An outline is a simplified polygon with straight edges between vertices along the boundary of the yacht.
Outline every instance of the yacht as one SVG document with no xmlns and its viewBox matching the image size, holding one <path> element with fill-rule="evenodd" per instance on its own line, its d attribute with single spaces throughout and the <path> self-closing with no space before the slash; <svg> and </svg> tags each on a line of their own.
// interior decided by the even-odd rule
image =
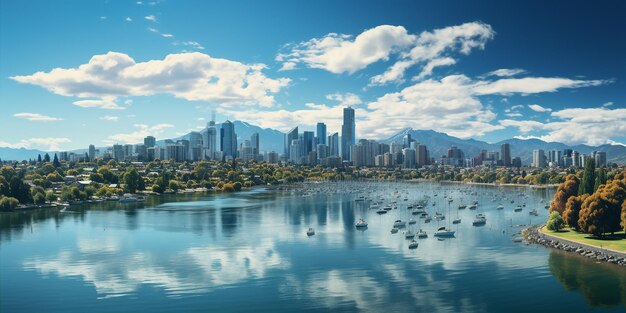
<svg viewBox="0 0 626 313">
<path fill-rule="evenodd" d="M 413 231 L 407 230 L 409 231 L 405 232 L 405 238 L 408 239 L 413 239 L 415 237 L 415 233 L 411 232 Z"/>
<path fill-rule="evenodd" d="M 444 227 L 439 227 L 437 231 L 435 232 L 434 236 L 439 237 L 454 237 L 455 231 L 450 230 L 443 226 Z"/>
<path fill-rule="evenodd" d="M 392 234 L 398 233 L 398 228 L 392 228 L 391 231 Z"/>
<path fill-rule="evenodd" d="M 461 223 L 461 218 L 457 218 L 455 219 L 454 219 L 452 223 L 454 224 L 458 224 Z"/>
<path fill-rule="evenodd" d="M 431 222 L 432 218 L 431 217 L 427 215 L 424 220 L 425 223 L 427 223 Z"/>
<path fill-rule="evenodd" d="M 119 202 L 125 203 L 140 202 L 146 200 L 142 197 L 126 196 L 125 196 L 121 198 L 120 197 Z"/>
<path fill-rule="evenodd" d="M 486 224 L 486 218 L 483 213 L 476 215 L 476 217 L 473 222 L 472 225 L 475 226 L 481 226 Z"/>
<path fill-rule="evenodd" d="M 537 209 L 532 209 L 529 213 L 529 214 L 534 216 L 538 216 L 538 212 Z"/>
<path fill-rule="evenodd" d="M 501 203 L 500 205 L 498 205 L 497 209 L 500 210 L 504 209 L 504 207 Z"/>
<path fill-rule="evenodd" d="M 469 206 L 469 209 L 472 210 L 476 210 L 477 208 L 477 206 L 476 205 L 473 205 Z"/>
<path fill-rule="evenodd" d="M 465 205 L 460 205 L 459 204 L 458 209 L 465 209 L 468 207 Z"/>
<path fill-rule="evenodd" d="M 355 227 L 358 228 L 364 228 L 368 226 L 368 224 L 365 220 L 361 219 L 358 219 L 360 220 L 356 222 Z"/>
<path fill-rule="evenodd" d="M 410 220 L 409 218 L 408 224 L 411 225 L 416 224 L 416 221 L 415 220 L 411 218 Z"/>
<path fill-rule="evenodd" d="M 409 249 L 414 249 L 418 248 L 418 242 L 414 240 L 412 240 L 409 244 Z"/>
<path fill-rule="evenodd" d="M 396 220 L 393 225 L 394 228 L 401 228 L 406 226 L 406 221 L 398 220 Z"/>
<path fill-rule="evenodd" d="M 386 214 L 387 212 L 387 211 L 383 209 L 380 209 L 375 212 L 378 214 Z"/>
<path fill-rule="evenodd" d="M 315 235 L 315 230 L 313 228 L 309 228 L 307 231 L 307 236 L 311 236 Z"/>
<path fill-rule="evenodd" d="M 513 210 L 516 212 L 521 212 L 523 208 L 521 205 L 519 205 Z"/>
<path fill-rule="evenodd" d="M 427 238 L 428 236 L 426 232 L 421 229 L 420 229 L 417 234 L 417 237 L 420 238 Z"/>
</svg>

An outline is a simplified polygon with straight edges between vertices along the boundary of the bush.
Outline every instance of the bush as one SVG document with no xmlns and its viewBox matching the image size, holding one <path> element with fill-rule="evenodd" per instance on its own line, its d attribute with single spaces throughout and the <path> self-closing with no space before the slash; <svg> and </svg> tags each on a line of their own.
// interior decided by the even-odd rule
<svg viewBox="0 0 626 313">
<path fill-rule="evenodd" d="M 563 219 L 560 214 L 556 211 L 555 211 L 550 214 L 550 215 L 547 222 L 547 229 L 551 231 L 560 231 L 565 225 L 565 223 Z"/>
<path fill-rule="evenodd" d="M 239 182 L 235 182 L 233 185 L 234 190 L 236 191 L 240 191 L 242 188 L 242 184 Z"/>
<path fill-rule="evenodd" d="M 234 192 L 235 190 L 234 185 L 230 183 L 225 183 L 227 184 L 223 184 L 222 189 L 222 191 L 227 192 Z"/>
<path fill-rule="evenodd" d="M 0 202 L 0 210 L 5 211 L 9 211 L 15 209 L 19 203 L 19 202 L 16 198 L 10 197 L 1 197 Z"/>
</svg>

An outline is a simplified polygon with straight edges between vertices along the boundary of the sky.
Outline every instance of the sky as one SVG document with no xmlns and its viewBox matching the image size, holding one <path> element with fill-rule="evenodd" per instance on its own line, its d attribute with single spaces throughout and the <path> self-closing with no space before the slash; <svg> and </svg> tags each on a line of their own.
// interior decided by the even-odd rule
<svg viewBox="0 0 626 313">
<path fill-rule="evenodd" d="M 226 119 L 244 121 L 263 127 L 286 131 L 295 126 L 313 130 L 316 122 L 326 122 L 329 133 L 340 131 L 343 107 L 355 107 L 357 138 L 385 139 L 404 129 L 431 129 L 459 137 L 494 142 L 511 138 L 534 138 L 571 144 L 626 144 L 626 18 L 626 2 L 618 1 L 148 1 L 0 1 L 0 147 L 67 150 L 124 143 L 138 143 L 148 134 L 160 139 L 173 138 L 204 127 L 215 109 L 218 123 Z"/>
</svg>

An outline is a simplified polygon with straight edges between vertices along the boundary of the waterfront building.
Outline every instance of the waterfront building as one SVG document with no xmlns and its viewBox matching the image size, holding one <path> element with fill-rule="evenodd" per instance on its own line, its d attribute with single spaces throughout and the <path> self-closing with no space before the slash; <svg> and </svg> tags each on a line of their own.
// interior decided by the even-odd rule
<svg viewBox="0 0 626 313">
<path fill-rule="evenodd" d="M 231 121 L 227 120 L 221 125 L 220 132 L 220 150 L 223 154 L 222 156 L 222 160 L 236 158 L 237 156 L 237 137 L 235 131 L 234 125 Z"/>
<path fill-rule="evenodd" d="M 355 111 L 351 107 L 343 108 L 343 120 L 341 138 L 341 155 L 343 160 L 350 160 L 350 146 L 356 143 L 355 130 Z"/>
<path fill-rule="evenodd" d="M 298 129 L 297 125 L 296 127 L 295 127 L 285 134 L 284 149 L 284 153 L 286 157 L 286 159 L 290 160 L 291 158 L 290 154 L 291 150 L 291 145 L 293 141 L 299 138 Z"/>
<path fill-rule="evenodd" d="M 512 165 L 511 162 L 511 156 L 510 145 L 509 143 L 505 143 L 501 145 L 500 158 L 501 156 L 502 166 L 509 167 Z"/>
<path fill-rule="evenodd" d="M 542 168 L 546 167 L 546 158 L 544 150 L 540 149 L 536 149 L 534 150 L 533 151 L 533 156 L 532 167 Z"/>
</svg>

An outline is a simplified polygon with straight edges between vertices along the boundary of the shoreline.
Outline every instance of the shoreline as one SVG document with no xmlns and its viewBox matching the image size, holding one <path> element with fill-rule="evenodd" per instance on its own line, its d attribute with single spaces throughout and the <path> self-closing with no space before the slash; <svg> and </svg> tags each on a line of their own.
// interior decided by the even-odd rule
<svg viewBox="0 0 626 313">
<path fill-rule="evenodd" d="M 525 229 L 522 232 L 523 237 L 530 243 L 538 244 L 550 248 L 556 249 L 594 259 L 600 262 L 604 262 L 618 265 L 623 267 L 626 266 L 626 253 L 608 249 L 601 248 L 594 246 L 569 240 L 547 234 L 540 231 L 544 224 L 535 225 Z"/>
</svg>

